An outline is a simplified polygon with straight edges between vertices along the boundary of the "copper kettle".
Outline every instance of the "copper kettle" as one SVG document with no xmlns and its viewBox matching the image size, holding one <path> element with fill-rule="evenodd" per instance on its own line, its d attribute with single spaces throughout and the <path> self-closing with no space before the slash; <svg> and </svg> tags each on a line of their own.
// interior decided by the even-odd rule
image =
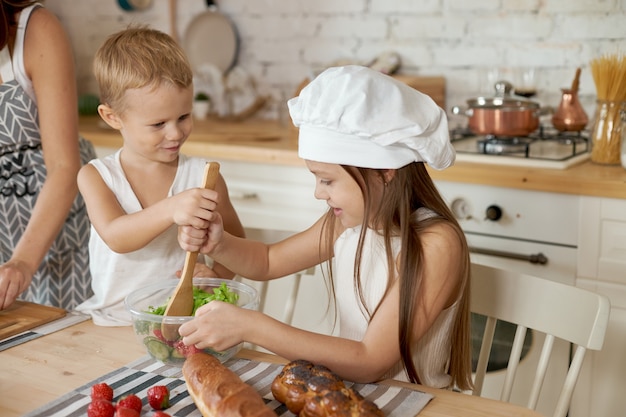
<svg viewBox="0 0 626 417">
<path fill-rule="evenodd" d="M 570 88 L 565 88 L 561 89 L 562 93 L 562 98 L 558 108 L 552 118 L 552 124 L 560 132 L 570 131 L 575 132 L 583 130 L 586 126 L 588 122 L 588 117 L 578 98 L 578 92 L 581 69 L 577 68 L 574 80 Z"/>
</svg>

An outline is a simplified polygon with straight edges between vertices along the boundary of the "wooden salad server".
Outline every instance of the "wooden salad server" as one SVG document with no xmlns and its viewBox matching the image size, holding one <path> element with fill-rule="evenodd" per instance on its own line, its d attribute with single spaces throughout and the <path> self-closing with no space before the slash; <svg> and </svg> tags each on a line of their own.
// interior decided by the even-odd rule
<svg viewBox="0 0 626 417">
<path fill-rule="evenodd" d="M 193 274 L 198 255 L 198 252 L 193 252 L 187 251 L 181 277 L 175 290 L 169 301 L 165 311 L 164 316 L 189 316 L 192 314 L 194 302 L 193 297 Z M 218 178 L 220 165 L 216 162 L 208 162 L 205 168 L 203 180 L 203 188 L 210 189 L 214 189 Z M 180 324 L 173 324 L 163 323 L 161 329 L 163 337 L 169 341 L 177 340 L 179 336 L 178 331 Z"/>
</svg>

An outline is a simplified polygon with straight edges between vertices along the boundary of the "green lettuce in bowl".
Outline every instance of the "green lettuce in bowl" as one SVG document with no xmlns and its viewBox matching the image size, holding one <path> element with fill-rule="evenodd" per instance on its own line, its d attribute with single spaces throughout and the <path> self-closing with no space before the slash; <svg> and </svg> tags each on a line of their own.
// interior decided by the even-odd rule
<svg viewBox="0 0 626 417">
<path fill-rule="evenodd" d="M 175 325 L 179 326 L 192 319 L 197 309 L 211 301 L 217 300 L 231 303 L 247 309 L 258 310 L 259 304 L 259 296 L 256 289 L 246 284 L 236 281 L 214 278 L 194 278 L 194 306 L 192 316 L 163 316 L 167 303 L 178 283 L 178 279 L 169 279 L 143 288 L 133 292 L 126 297 L 125 304 L 132 317 L 134 331 L 139 342 L 145 347 L 148 354 L 156 360 L 169 365 L 181 366 L 187 356 L 199 350 L 193 346 L 186 346 L 179 337 L 177 340 L 166 340 L 163 336 L 161 330 L 162 324 Z M 217 352 L 211 349 L 204 349 L 204 351 L 218 358 L 221 362 L 225 362 L 237 353 L 241 349 L 242 343 L 222 352 Z"/>
</svg>

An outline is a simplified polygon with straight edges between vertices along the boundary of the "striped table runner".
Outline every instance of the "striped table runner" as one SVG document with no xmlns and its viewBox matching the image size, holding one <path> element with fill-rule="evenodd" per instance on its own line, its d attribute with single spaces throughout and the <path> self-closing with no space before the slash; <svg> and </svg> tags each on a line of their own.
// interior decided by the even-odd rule
<svg viewBox="0 0 626 417">
<path fill-rule="evenodd" d="M 162 364 L 146 356 L 140 359 L 88 383 L 28 414 L 24 417 L 84 417 L 90 401 L 91 386 L 99 382 L 107 382 L 114 390 L 114 402 L 130 393 L 138 394 L 144 405 L 141 415 L 151 415 L 151 408 L 147 402 L 147 390 L 154 385 L 166 385 L 170 390 L 170 407 L 165 411 L 173 417 L 202 417 L 188 393 L 180 368 Z M 355 389 L 365 397 L 375 402 L 388 417 L 415 417 L 434 396 L 429 394 L 404 388 L 375 384 L 354 384 Z M 290 417 L 294 415 L 281 403 L 273 399 L 270 387 L 273 379 L 282 370 L 282 365 L 241 359 L 232 359 L 225 364 L 240 376 L 242 380 L 254 387 L 263 397 L 270 408 L 274 409 L 279 416 Z"/>
</svg>

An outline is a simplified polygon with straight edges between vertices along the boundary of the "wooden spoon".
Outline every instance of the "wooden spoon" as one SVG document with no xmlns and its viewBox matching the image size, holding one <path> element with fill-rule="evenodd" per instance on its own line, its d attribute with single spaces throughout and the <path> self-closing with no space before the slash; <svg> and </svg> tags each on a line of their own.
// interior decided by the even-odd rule
<svg viewBox="0 0 626 417">
<path fill-rule="evenodd" d="M 581 70 L 580 66 L 576 71 L 574 80 L 573 81 L 571 86 L 571 90 L 572 94 L 577 94 L 578 92 L 580 80 Z"/>
<path fill-rule="evenodd" d="M 169 301 L 165 311 L 164 316 L 191 316 L 194 303 L 193 298 L 193 274 L 198 255 L 198 252 L 193 252 L 187 251 L 181 277 L 175 290 Z M 203 188 L 210 189 L 214 189 L 217 181 L 220 165 L 216 162 L 209 162 L 205 168 L 203 182 Z M 180 324 L 169 324 L 163 323 L 161 329 L 163 337 L 169 341 L 177 340 L 179 336 L 178 331 Z"/>
</svg>

